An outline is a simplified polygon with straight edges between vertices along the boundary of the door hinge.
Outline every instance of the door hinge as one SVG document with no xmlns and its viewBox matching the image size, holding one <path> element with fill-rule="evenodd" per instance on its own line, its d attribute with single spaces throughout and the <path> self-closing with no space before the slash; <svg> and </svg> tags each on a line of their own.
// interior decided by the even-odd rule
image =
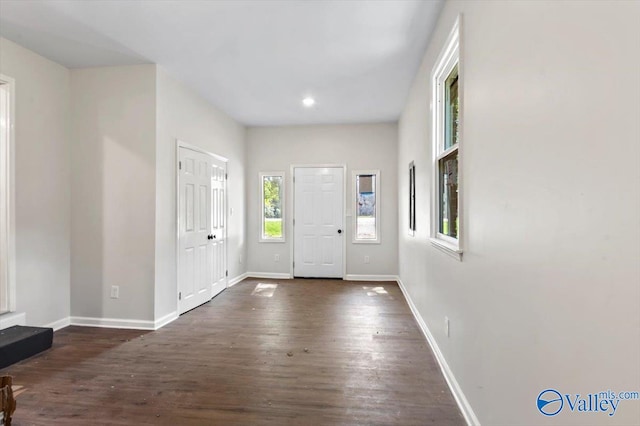
<svg viewBox="0 0 640 426">
<path fill-rule="evenodd" d="M 228 277 L 228 270 L 225 271 L 225 276 Z"/>
<path fill-rule="evenodd" d="M 181 169 L 182 164 L 180 160 L 179 162 L 179 170 L 181 170 Z"/>
<path fill-rule="evenodd" d="M 295 269 L 295 260 L 292 265 Z"/>
<path fill-rule="evenodd" d="M 295 226 L 295 217 L 293 220 L 293 226 Z"/>
<path fill-rule="evenodd" d="M 225 173 L 225 180 L 228 180 L 228 173 Z"/>
<path fill-rule="evenodd" d="M 181 292 L 179 292 L 179 300 L 181 300 Z"/>
<path fill-rule="evenodd" d="M 295 177 L 294 175 L 292 179 L 293 183 L 295 183 Z"/>
</svg>

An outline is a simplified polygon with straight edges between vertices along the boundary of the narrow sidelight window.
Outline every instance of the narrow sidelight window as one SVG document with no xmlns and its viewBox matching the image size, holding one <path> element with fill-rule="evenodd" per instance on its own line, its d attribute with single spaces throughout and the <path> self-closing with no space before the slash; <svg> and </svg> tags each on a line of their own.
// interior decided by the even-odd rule
<svg viewBox="0 0 640 426">
<path fill-rule="evenodd" d="M 377 169 L 367 171 L 358 171 L 354 172 L 354 181 L 353 183 L 355 192 L 354 199 L 354 243 L 380 243 L 380 202 L 379 185 L 380 173 Z"/>
<path fill-rule="evenodd" d="M 265 242 L 284 242 L 285 238 L 284 205 L 284 172 L 274 172 L 272 173 L 261 173 L 260 178 L 262 207 L 261 210 L 261 230 L 260 241 Z"/>
</svg>

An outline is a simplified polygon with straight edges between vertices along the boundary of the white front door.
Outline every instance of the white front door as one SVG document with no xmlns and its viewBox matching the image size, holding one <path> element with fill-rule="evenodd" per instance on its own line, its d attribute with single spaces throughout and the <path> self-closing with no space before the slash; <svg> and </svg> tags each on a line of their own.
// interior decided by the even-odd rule
<svg viewBox="0 0 640 426">
<path fill-rule="evenodd" d="M 345 234 L 343 226 L 344 216 L 343 205 L 344 171 L 342 167 L 294 168 L 294 277 L 343 278 L 343 255 Z"/>
<path fill-rule="evenodd" d="M 227 230 L 226 225 L 226 163 L 212 157 L 211 162 L 211 234 L 210 242 L 212 246 L 211 257 L 211 278 L 212 296 L 215 296 L 227 287 L 226 239 Z"/>
<path fill-rule="evenodd" d="M 225 212 L 226 164 L 207 154 L 186 148 L 179 147 L 179 196 L 178 225 L 179 229 L 178 242 L 179 249 L 178 262 L 178 286 L 179 312 L 183 313 L 207 302 L 226 287 L 226 217 Z"/>
</svg>

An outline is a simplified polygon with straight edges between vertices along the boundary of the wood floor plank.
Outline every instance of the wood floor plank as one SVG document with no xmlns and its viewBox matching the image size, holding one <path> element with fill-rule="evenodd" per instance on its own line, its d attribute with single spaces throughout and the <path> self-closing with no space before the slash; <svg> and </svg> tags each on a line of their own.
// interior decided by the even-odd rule
<svg viewBox="0 0 640 426">
<path fill-rule="evenodd" d="M 369 283 L 332 280 L 262 280 L 247 279 L 222 293 L 208 303 L 183 315 L 176 321 L 155 332 L 77 327 L 68 327 L 55 333 L 53 349 L 0 371 L 14 376 L 14 383 L 29 389 L 20 396 L 14 419 L 16 425 L 285 425 L 463 425 L 464 421 L 433 356 L 395 282 Z M 251 294 L 258 282 L 279 284 L 271 298 Z"/>
</svg>

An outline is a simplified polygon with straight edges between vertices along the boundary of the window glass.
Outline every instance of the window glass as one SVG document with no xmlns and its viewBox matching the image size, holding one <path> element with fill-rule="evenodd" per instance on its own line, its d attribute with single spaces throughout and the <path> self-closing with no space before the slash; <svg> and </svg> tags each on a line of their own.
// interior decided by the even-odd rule
<svg viewBox="0 0 640 426">
<path fill-rule="evenodd" d="M 458 217 L 458 152 L 457 150 L 439 160 L 439 193 L 440 197 L 439 216 L 439 232 L 453 238 L 458 238 L 458 226 L 459 222 Z"/>
<path fill-rule="evenodd" d="M 262 176 L 262 196 L 263 200 L 262 235 L 262 239 L 283 239 L 283 207 L 282 203 L 283 195 L 283 176 L 268 176 Z"/>
<path fill-rule="evenodd" d="M 376 175 L 370 174 L 358 174 L 356 178 L 357 210 L 356 215 L 356 239 L 361 240 L 373 240 L 377 239 L 376 212 Z"/>
<path fill-rule="evenodd" d="M 459 120 L 459 107 L 458 84 L 458 67 L 456 65 L 447 78 L 445 82 L 445 127 L 444 150 L 445 150 L 457 144 L 459 140 L 459 134 L 458 130 Z"/>
</svg>

